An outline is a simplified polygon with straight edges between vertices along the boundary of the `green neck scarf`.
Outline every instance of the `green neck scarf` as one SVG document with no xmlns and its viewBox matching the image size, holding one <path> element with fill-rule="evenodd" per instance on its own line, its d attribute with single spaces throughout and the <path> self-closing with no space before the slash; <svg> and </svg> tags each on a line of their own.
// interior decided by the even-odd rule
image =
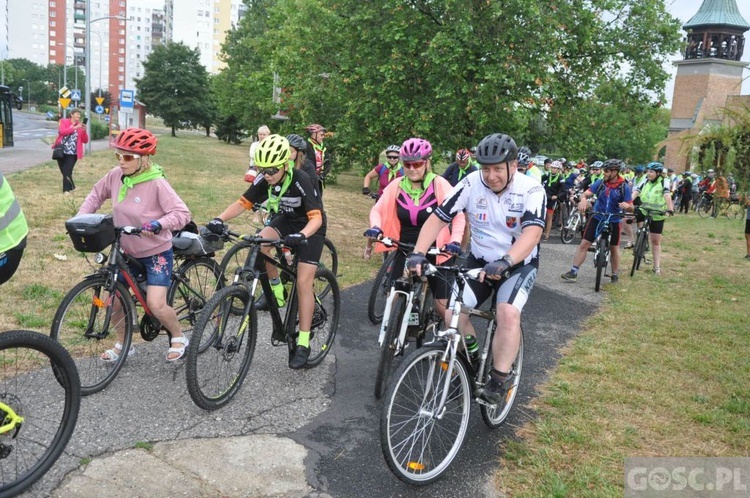
<svg viewBox="0 0 750 498">
<path fill-rule="evenodd" d="M 160 178 L 166 178 L 162 167 L 154 163 L 152 163 L 149 169 L 135 176 L 123 176 L 122 180 L 123 184 L 120 189 L 118 198 L 118 202 L 122 202 L 127 196 L 128 189 L 132 189 L 136 185 Z"/>
<path fill-rule="evenodd" d="M 392 168 L 386 159 L 386 166 L 388 170 L 388 179 L 389 183 L 396 177 L 401 167 L 401 163 L 397 162 Z"/>
<path fill-rule="evenodd" d="M 279 209 L 280 199 L 287 191 L 292 182 L 292 170 L 288 168 L 283 180 L 279 188 L 279 185 L 269 185 L 268 195 L 267 208 L 270 213 L 277 213 Z M 274 193 L 278 187 L 278 193 Z"/>
<path fill-rule="evenodd" d="M 468 172 L 471 166 L 471 162 L 468 162 L 466 166 L 462 168 L 459 164 L 458 181 L 461 181 L 462 177 L 468 174 Z"/>
<path fill-rule="evenodd" d="M 420 199 L 430 184 L 437 175 L 432 172 L 427 172 L 421 184 L 421 187 L 415 187 L 409 179 L 405 176 L 401 179 L 400 185 L 401 189 L 405 191 L 412 199 L 415 205 L 418 206 Z"/>
</svg>

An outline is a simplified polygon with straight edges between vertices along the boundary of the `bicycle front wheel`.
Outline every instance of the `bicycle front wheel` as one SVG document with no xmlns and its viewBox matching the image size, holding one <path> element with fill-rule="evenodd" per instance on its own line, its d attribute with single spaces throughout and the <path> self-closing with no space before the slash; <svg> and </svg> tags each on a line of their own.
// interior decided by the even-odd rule
<svg viewBox="0 0 750 498">
<path fill-rule="evenodd" d="M 317 268 L 313 287 L 315 299 L 313 319 L 310 338 L 310 355 L 307 362 L 306 367 L 313 367 L 321 363 L 332 347 L 337 331 L 341 309 L 340 292 L 337 281 L 333 274 L 327 269 Z"/>
<path fill-rule="evenodd" d="M 201 311 L 208 300 L 221 285 L 222 281 L 222 271 L 220 265 L 211 258 L 201 258 L 186 262 L 180 266 L 173 275 L 173 279 L 168 291 L 167 298 L 168 305 L 174 309 L 184 331 L 189 332 L 193 330 Z"/>
<path fill-rule="evenodd" d="M 569 216 L 565 225 L 561 231 L 561 242 L 565 244 L 569 244 L 574 240 L 576 232 L 578 228 L 581 223 L 581 214 L 576 210 Z"/>
<path fill-rule="evenodd" d="M 439 478 L 450 465 L 459 452 L 466 434 L 469 422 L 471 397 L 469 376 L 463 363 L 457 359 L 453 364 L 453 376 L 448 380 L 449 364 L 443 360 L 445 348 L 438 346 L 419 348 L 405 358 L 395 375 L 386 394 L 384 409 L 381 414 L 380 429 L 381 448 L 389 468 L 402 481 L 417 485 L 425 485 Z M 445 389 L 449 391 L 444 406 L 439 405 Z"/>
<path fill-rule="evenodd" d="M 647 234 L 644 229 L 640 229 L 637 236 L 633 251 L 634 255 L 633 265 L 632 266 L 630 275 L 633 277 L 635 273 L 640 267 L 640 265 L 645 256 Z"/>
<path fill-rule="evenodd" d="M 707 218 L 711 213 L 712 208 L 712 204 L 711 203 L 706 201 L 707 200 L 702 200 L 699 205 L 697 209 L 698 214 L 702 218 Z"/>
<path fill-rule="evenodd" d="M 391 251 L 385 259 L 377 273 L 371 291 L 368 302 L 368 317 L 373 324 L 379 324 L 383 318 L 385 303 L 390 289 L 391 277 L 391 273 L 396 256 L 398 251 Z"/>
<path fill-rule="evenodd" d="M 606 250 L 606 242 L 603 236 L 596 240 L 597 248 L 595 255 L 596 276 L 595 281 L 595 291 L 598 292 L 600 291 L 602 277 L 605 272 L 607 263 Z"/>
<path fill-rule="evenodd" d="M 86 396 L 100 391 L 107 387 L 117 375 L 124 364 L 131 344 L 133 331 L 136 321 L 136 313 L 132 299 L 126 286 L 118 281 L 115 285 L 114 292 L 110 294 L 106 286 L 106 277 L 95 277 L 83 281 L 75 286 L 63 299 L 54 316 L 50 337 L 60 343 L 70 354 L 74 360 L 79 373 L 82 395 Z M 113 361 L 104 361 L 101 356 L 117 342 L 117 330 L 124 335 L 121 341 L 122 345 L 118 358 Z"/>
<path fill-rule="evenodd" d="M 257 336 L 257 315 L 247 289 L 239 284 L 218 290 L 208 301 L 202 311 L 194 328 L 192 340 L 189 344 L 186 365 L 186 376 L 188 391 L 195 404 L 206 410 L 213 410 L 226 405 L 237 392 L 244 381 L 253 357 Z M 243 309 L 241 314 L 234 313 L 234 309 Z"/>
<path fill-rule="evenodd" d="M 385 335 L 380 352 L 380 358 L 376 374 L 374 393 L 375 399 L 380 399 L 386 391 L 387 383 L 391 373 L 394 357 L 397 352 L 403 352 L 403 344 L 398 344 L 398 337 L 404 316 L 406 305 L 406 297 L 402 294 L 395 294 L 392 302 Z"/>
<path fill-rule="evenodd" d="M 59 344 L 47 336 L 35 332 L 18 330 L 0 333 L 0 412 L 6 432 L 0 432 L 0 496 L 15 496 L 29 487 L 46 473 L 62 454 L 76 426 L 81 399 L 80 380 L 74 363 L 68 352 Z M 12 415 L 23 417 L 22 423 Z"/>
<path fill-rule="evenodd" d="M 493 407 L 482 404 L 480 407 L 480 411 L 485 424 L 492 429 L 496 429 L 504 422 L 512 408 L 517 395 L 522 373 L 524 348 L 523 331 L 521 328 L 520 335 L 520 340 L 518 352 L 512 366 L 513 380 L 509 387 L 505 397 L 501 405 Z M 490 372 L 492 368 L 492 349 L 491 347 L 489 353 L 485 367 L 484 379 L 489 379 Z"/>
</svg>

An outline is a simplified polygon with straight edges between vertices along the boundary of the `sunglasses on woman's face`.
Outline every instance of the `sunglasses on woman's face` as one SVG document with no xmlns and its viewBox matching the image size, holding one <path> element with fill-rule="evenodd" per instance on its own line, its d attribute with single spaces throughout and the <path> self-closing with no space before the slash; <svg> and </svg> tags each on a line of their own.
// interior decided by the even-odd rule
<svg viewBox="0 0 750 498">
<path fill-rule="evenodd" d="M 399 158 L 399 156 L 397 155 L 388 155 L 386 156 L 388 160 L 398 160 Z"/>
<path fill-rule="evenodd" d="M 271 167 L 267 168 L 262 168 L 260 169 L 260 173 L 264 175 L 272 176 L 278 173 L 281 169 L 282 168 L 274 167 Z"/>
<path fill-rule="evenodd" d="M 411 162 L 404 162 L 403 165 L 406 169 L 417 169 L 423 167 L 426 163 L 428 161 L 415 161 Z"/>
<path fill-rule="evenodd" d="M 118 152 L 115 152 L 115 155 L 118 161 L 121 160 L 128 162 L 141 157 L 140 155 L 136 154 L 122 154 Z"/>
</svg>

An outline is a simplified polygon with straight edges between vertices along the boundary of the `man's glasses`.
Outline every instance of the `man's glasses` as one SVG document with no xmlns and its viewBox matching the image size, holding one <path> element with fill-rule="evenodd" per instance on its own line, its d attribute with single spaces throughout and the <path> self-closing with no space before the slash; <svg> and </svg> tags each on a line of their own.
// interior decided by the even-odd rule
<svg viewBox="0 0 750 498">
<path fill-rule="evenodd" d="M 388 155 L 386 156 L 388 160 L 398 160 L 399 158 L 399 156 L 397 155 Z"/>
<path fill-rule="evenodd" d="M 274 167 L 270 167 L 266 168 L 260 168 L 260 174 L 272 176 L 278 173 L 281 169 L 282 168 Z"/>
<path fill-rule="evenodd" d="M 411 162 L 403 162 L 403 166 L 407 169 L 417 169 L 423 167 L 426 163 L 428 161 L 415 161 Z"/>
<path fill-rule="evenodd" d="M 123 154 L 116 152 L 115 151 L 115 155 L 118 161 L 121 160 L 128 162 L 141 157 L 140 155 L 136 154 Z"/>
</svg>

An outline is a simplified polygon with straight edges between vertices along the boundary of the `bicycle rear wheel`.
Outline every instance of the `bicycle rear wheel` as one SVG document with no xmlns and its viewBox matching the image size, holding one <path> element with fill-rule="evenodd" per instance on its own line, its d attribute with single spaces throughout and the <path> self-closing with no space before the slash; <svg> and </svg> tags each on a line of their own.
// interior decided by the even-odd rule
<svg viewBox="0 0 750 498">
<path fill-rule="evenodd" d="M 76 426 L 81 399 L 80 380 L 74 363 L 68 352 L 59 344 L 45 335 L 29 331 L 18 330 L 0 333 L 0 415 L 4 425 L 12 423 L 12 413 L 23 418 L 23 422 L 8 428 L 8 432 L 0 434 L 0 496 L 14 496 L 21 493 L 39 479 L 52 467 L 64 450 Z"/>
<path fill-rule="evenodd" d="M 403 344 L 398 344 L 398 337 L 406 308 L 406 299 L 404 295 L 400 294 L 396 294 L 393 299 L 389 316 L 384 340 L 380 350 L 380 357 L 375 380 L 374 395 L 376 399 L 380 399 L 385 392 L 392 369 L 394 357 L 397 351 L 403 352 Z"/>
<path fill-rule="evenodd" d="M 337 281 L 333 274 L 328 269 L 318 268 L 313 286 L 315 298 L 315 305 L 310 340 L 310 354 L 305 368 L 314 367 L 321 363 L 332 347 L 337 331 L 341 311 L 340 292 Z"/>
<path fill-rule="evenodd" d="M 492 407 L 481 404 L 480 409 L 482 417 L 487 426 L 494 429 L 502 425 L 514 405 L 514 402 L 517 396 L 522 373 L 524 349 L 523 330 L 521 329 L 519 348 L 518 352 L 512 366 L 512 371 L 514 375 L 513 381 L 508 390 L 502 404 L 496 407 Z M 490 347 L 484 374 L 483 379 L 489 379 L 489 375 L 492 368 L 492 348 Z"/>
<path fill-rule="evenodd" d="M 447 381 L 448 363 L 443 360 L 445 347 L 431 346 L 416 350 L 406 357 L 397 371 L 386 394 L 384 409 L 381 414 L 380 429 L 381 449 L 391 471 L 402 481 L 417 485 L 425 485 L 439 478 L 450 465 L 460 450 L 468 428 L 471 401 L 469 376 L 463 363 L 457 359 L 453 365 L 453 378 Z M 449 391 L 444 409 L 438 414 L 440 400 L 447 384 Z"/>
<path fill-rule="evenodd" d="M 391 271 L 398 251 L 391 251 L 386 258 L 377 273 L 370 294 L 368 302 L 368 318 L 374 324 L 379 324 L 383 318 L 385 303 L 390 290 L 391 278 Z"/>
<path fill-rule="evenodd" d="M 325 237 L 323 250 L 318 264 L 319 268 L 329 269 L 334 277 L 338 278 L 338 254 L 333 242 L 329 239 Z M 329 288 L 321 288 L 321 296 L 324 296 L 328 292 Z"/>
<path fill-rule="evenodd" d="M 195 325 L 202 309 L 213 294 L 222 284 L 222 271 L 220 265 L 211 258 L 200 258 L 185 263 L 179 267 L 173 276 L 173 280 L 169 288 L 167 298 L 168 305 L 174 309 L 184 331 L 191 332 Z"/>
<path fill-rule="evenodd" d="M 738 203 L 734 202 L 730 202 L 726 209 L 724 213 L 727 218 L 731 220 L 740 218 L 745 214 L 742 208 Z"/>
<path fill-rule="evenodd" d="M 70 353 L 74 360 L 79 373 L 82 395 L 86 396 L 100 391 L 107 387 L 117 375 L 123 366 L 130 348 L 136 315 L 135 308 L 127 287 L 123 283 L 116 282 L 113 295 L 108 292 L 106 286 L 106 278 L 97 276 L 83 281 L 76 285 L 63 299 L 55 314 L 51 328 L 50 337 L 58 342 Z M 116 339 L 116 330 L 125 331 L 119 358 L 111 362 L 100 359 L 106 350 L 113 348 Z M 115 303 L 119 308 L 121 313 L 114 313 Z"/>
<path fill-rule="evenodd" d="M 193 331 L 192 340 L 189 344 L 186 365 L 186 375 L 188 391 L 195 404 L 206 410 L 213 410 L 221 407 L 228 403 L 241 387 L 251 363 L 257 338 L 257 314 L 246 288 L 240 285 L 235 285 L 219 290 L 211 297 L 201 313 Z M 233 309 L 243 309 L 241 314 L 234 313 Z M 205 341 L 204 336 L 212 339 Z M 200 348 L 207 346 L 201 353 Z"/>
</svg>

